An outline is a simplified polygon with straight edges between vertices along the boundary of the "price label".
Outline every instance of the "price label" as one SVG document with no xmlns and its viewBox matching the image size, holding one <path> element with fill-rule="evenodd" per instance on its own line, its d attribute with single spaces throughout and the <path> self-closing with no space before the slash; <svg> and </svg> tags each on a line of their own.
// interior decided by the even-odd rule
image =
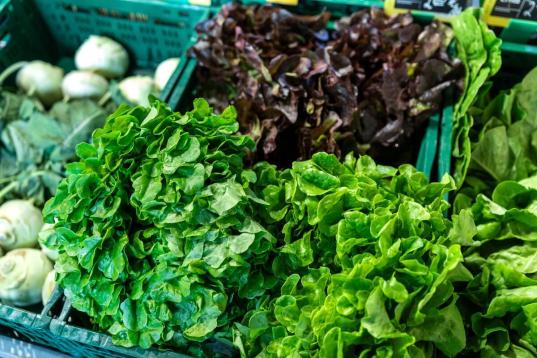
<svg viewBox="0 0 537 358">
<path fill-rule="evenodd" d="M 211 6 L 211 0 L 189 0 L 189 2 L 191 5 L 204 6 Z"/>
<path fill-rule="evenodd" d="M 385 8 L 388 13 L 399 13 L 409 11 L 422 11 L 445 15 L 456 15 L 460 13 L 468 7 L 475 6 L 479 6 L 479 0 L 385 0 Z"/>
<path fill-rule="evenodd" d="M 495 16 L 513 18 L 526 20 L 537 21 L 536 1 L 532 0 L 500 0 L 496 1 L 495 5 L 492 10 L 491 15 Z"/>
<path fill-rule="evenodd" d="M 499 26 L 506 27 L 509 23 L 510 19 L 533 21 L 537 21 L 537 0 L 485 0 L 483 7 L 484 9 L 484 18 L 487 23 L 494 26 Z"/>
<path fill-rule="evenodd" d="M 395 7 L 399 9 L 417 10 L 426 11 L 445 14 L 454 15 L 461 13 L 466 6 L 466 0 L 400 0 L 395 0 Z"/>
<path fill-rule="evenodd" d="M 297 6 L 299 1 L 300 0 L 268 0 L 268 2 L 282 5 L 295 6 Z"/>
</svg>

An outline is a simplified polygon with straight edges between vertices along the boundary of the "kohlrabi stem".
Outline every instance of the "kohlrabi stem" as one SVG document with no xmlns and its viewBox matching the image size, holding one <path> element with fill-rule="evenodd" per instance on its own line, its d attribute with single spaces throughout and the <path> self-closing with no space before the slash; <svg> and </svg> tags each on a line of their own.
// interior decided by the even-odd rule
<svg viewBox="0 0 537 358">
<path fill-rule="evenodd" d="M 9 184 L 1 190 L 0 191 L 0 200 L 7 194 L 17 186 L 18 182 L 14 181 Z"/>
<path fill-rule="evenodd" d="M 17 178 L 17 176 L 12 176 L 10 177 L 0 179 L 0 184 L 4 182 L 11 181 L 11 183 L 9 184 L 1 190 L 0 191 L 0 200 L 12 190 L 17 186 L 18 182 L 19 181 L 13 180 Z M 41 170 L 39 171 L 34 172 L 25 178 L 26 179 L 32 178 L 33 177 L 40 176 L 46 173 L 46 171 Z"/>
<path fill-rule="evenodd" d="M 12 181 L 16 179 L 17 177 L 17 175 L 13 175 L 15 176 L 3 177 L 5 178 L 0 178 L 0 184 Z"/>
<path fill-rule="evenodd" d="M 7 67 L 0 75 L 0 87 L 6 79 L 12 74 L 16 72 L 21 68 L 25 66 L 29 62 L 25 61 L 21 61 L 13 64 Z"/>
<path fill-rule="evenodd" d="M 111 92 L 109 91 L 107 91 L 99 100 L 97 104 L 102 107 L 106 104 L 106 103 L 111 97 Z"/>
<path fill-rule="evenodd" d="M 36 86 L 32 86 L 27 92 L 26 94 L 33 99 L 36 106 L 40 111 L 44 112 L 45 110 L 44 106 L 43 105 L 40 101 L 34 94 L 35 93 L 37 88 Z"/>
</svg>

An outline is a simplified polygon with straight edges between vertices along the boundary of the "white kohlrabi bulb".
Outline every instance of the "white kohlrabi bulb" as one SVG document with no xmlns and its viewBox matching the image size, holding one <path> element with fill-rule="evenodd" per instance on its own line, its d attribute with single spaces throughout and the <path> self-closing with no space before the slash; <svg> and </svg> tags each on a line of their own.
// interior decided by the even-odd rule
<svg viewBox="0 0 537 358">
<path fill-rule="evenodd" d="M 8 252 L 5 256 L 0 258 L 0 299 L 6 303 L 19 306 L 23 306 L 35 304 L 42 300 L 42 288 L 47 275 L 52 269 L 52 264 L 40 250 L 27 248 L 25 249 L 18 249 Z"/>
<path fill-rule="evenodd" d="M 100 75 L 96 73 L 85 71 L 72 71 L 65 76 L 62 83 L 62 90 L 65 97 L 76 99 L 85 98 L 100 98 L 108 91 L 108 83 L 106 79 Z"/>
<path fill-rule="evenodd" d="M 38 234 L 43 225 L 43 220 L 41 212 L 28 201 L 24 200 L 12 200 L 6 202 L 0 206 L 0 246 L 6 250 L 12 250 L 18 248 L 22 248 L 33 247 L 37 244 Z"/>
<path fill-rule="evenodd" d="M 148 106 L 149 104 L 148 97 L 150 94 L 157 95 L 155 85 L 152 78 L 148 76 L 132 76 L 126 78 L 119 83 L 119 88 L 122 95 L 130 102 L 139 105 Z"/>
<path fill-rule="evenodd" d="M 44 105 L 49 106 L 55 102 L 61 100 L 62 96 L 61 86 L 64 73 L 63 69 L 42 61 L 36 60 L 27 64 L 17 73 L 16 80 L 17 86 L 29 95 L 36 96 Z"/>
<path fill-rule="evenodd" d="M 159 91 L 162 91 L 180 62 L 180 58 L 168 58 L 159 64 L 155 72 L 154 79 L 156 86 Z"/>
<path fill-rule="evenodd" d="M 95 72 L 107 78 L 115 78 L 124 76 L 129 66 L 129 59 L 128 54 L 124 47 L 112 39 L 103 36 L 91 35 L 79 48 L 75 55 L 75 64 L 79 70 L 85 70 Z"/>
</svg>

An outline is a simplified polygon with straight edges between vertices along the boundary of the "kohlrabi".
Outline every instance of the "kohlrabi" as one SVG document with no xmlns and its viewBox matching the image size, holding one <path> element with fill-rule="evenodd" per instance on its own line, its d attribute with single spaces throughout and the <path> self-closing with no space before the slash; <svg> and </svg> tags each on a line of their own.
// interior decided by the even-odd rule
<svg viewBox="0 0 537 358">
<path fill-rule="evenodd" d="M 126 100 L 134 104 L 138 105 L 149 106 L 148 96 L 151 94 L 156 96 L 158 92 L 155 86 L 155 84 L 152 78 L 148 76 L 132 76 L 124 79 L 119 83 L 119 88 L 122 95 Z"/>
<path fill-rule="evenodd" d="M 51 105 L 62 98 L 62 88 L 61 88 L 64 72 L 61 68 L 39 60 L 35 60 L 26 64 L 21 68 L 17 74 L 16 79 L 17 86 L 30 96 L 34 96 L 40 100 L 40 102 L 47 106 Z"/>
<path fill-rule="evenodd" d="M 180 62 L 180 58 L 168 58 L 159 64 L 156 69 L 154 76 L 154 79 L 156 87 L 159 91 L 162 91 L 167 83 Z"/>
<path fill-rule="evenodd" d="M 107 78 L 116 78 L 124 76 L 129 66 L 129 59 L 128 54 L 124 47 L 112 39 L 103 36 L 91 35 L 79 48 L 75 55 L 75 62 L 78 69 L 95 72 Z"/>
<path fill-rule="evenodd" d="M 43 225 L 43 220 L 41 212 L 31 202 L 24 200 L 10 200 L 0 206 L 0 246 L 6 250 L 11 250 L 19 248 L 33 247 L 37 244 L 38 234 Z"/>
<path fill-rule="evenodd" d="M 5 256 L 0 258 L 0 299 L 5 303 L 18 306 L 25 306 L 39 303 L 42 299 L 42 289 L 48 274 L 52 269 L 52 265 L 45 255 L 40 250 L 28 248 L 23 249 L 18 249 L 8 252 Z"/>
<path fill-rule="evenodd" d="M 108 91 L 108 82 L 104 77 L 96 73 L 85 71 L 72 71 L 65 76 L 62 83 L 62 89 L 64 97 L 76 99 L 87 98 L 99 99 Z"/>
</svg>

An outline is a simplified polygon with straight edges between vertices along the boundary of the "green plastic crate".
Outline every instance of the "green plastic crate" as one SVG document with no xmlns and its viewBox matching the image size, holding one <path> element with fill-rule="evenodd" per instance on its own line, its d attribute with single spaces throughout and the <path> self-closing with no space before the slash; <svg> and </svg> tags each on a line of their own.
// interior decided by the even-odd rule
<svg viewBox="0 0 537 358">
<path fill-rule="evenodd" d="M 185 4 L 180 1 L 146 0 L 16 0 L 4 1 L 0 4 L 0 69 L 18 61 L 40 59 L 58 64 L 68 70 L 73 69 L 73 53 L 89 35 L 96 34 L 109 36 L 120 42 L 128 50 L 131 62 L 130 69 L 142 72 L 153 69 L 163 60 L 170 57 L 182 56 L 195 38 L 194 25 L 208 16 L 209 9 Z M 173 80 L 178 76 L 173 76 L 161 93 L 161 98 L 166 101 L 170 95 L 174 85 Z M 176 72 L 181 72 L 185 62 L 183 60 Z"/>
<path fill-rule="evenodd" d="M 21 334 L 32 342 L 64 352 L 74 357 L 96 358 L 101 357 L 139 357 L 189 358 L 188 356 L 178 353 L 167 351 L 160 351 L 156 349 L 145 350 L 140 348 L 127 348 L 114 345 L 108 335 L 77 327 L 69 323 L 71 305 L 64 297 L 61 289 L 55 289 L 49 301 L 40 314 L 34 313 L 4 305 L 0 305 L 0 322 L 12 328 L 16 328 L 17 332 Z M 54 310 L 54 308 L 61 308 L 61 310 Z"/>
</svg>

